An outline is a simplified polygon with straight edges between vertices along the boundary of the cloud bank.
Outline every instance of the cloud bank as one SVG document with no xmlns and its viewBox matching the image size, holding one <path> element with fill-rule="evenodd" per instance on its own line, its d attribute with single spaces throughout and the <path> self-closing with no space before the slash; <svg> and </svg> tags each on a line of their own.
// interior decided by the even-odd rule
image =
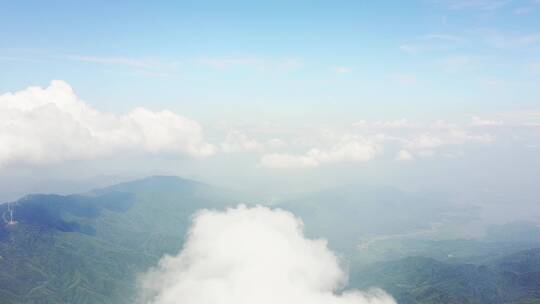
<svg viewBox="0 0 540 304">
<path fill-rule="evenodd" d="M 305 168 L 319 167 L 319 165 L 346 162 L 361 162 L 371 160 L 382 149 L 377 143 L 367 140 L 349 139 L 340 141 L 328 149 L 323 149 L 313 148 L 303 154 L 297 154 L 275 153 L 267 154 L 262 156 L 259 165 L 260 167 L 276 169 Z"/>
<path fill-rule="evenodd" d="M 109 155 L 131 153 L 163 153 L 184 155 L 196 157 L 207 156 L 214 153 L 214 147 L 204 141 L 201 127 L 197 122 L 168 111 L 153 112 L 143 108 L 137 108 L 124 115 L 117 115 L 101 112 L 93 108 L 77 97 L 70 85 L 63 81 L 55 80 L 47 87 L 30 87 L 24 90 L 0 95 L 0 167 L 7 164 L 19 162 L 39 164 L 75 159 L 87 159 Z"/>
<path fill-rule="evenodd" d="M 47 87 L 30 87 L 17 92 L 0 94 L 0 169 L 13 164 L 26 164 L 37 165 L 75 160 L 88 160 L 112 156 L 148 156 L 203 157 L 216 154 L 240 154 L 250 161 L 257 160 L 249 165 L 267 169 L 307 169 L 344 164 L 357 164 L 377 159 L 388 160 L 420 160 L 426 157 L 446 155 L 460 156 L 470 147 L 492 144 L 503 139 L 524 138 L 537 142 L 538 117 L 523 117 L 509 121 L 496 116 L 489 118 L 474 116 L 467 122 L 451 122 L 440 120 L 423 122 L 404 119 L 368 121 L 360 120 L 354 123 L 323 125 L 295 125 L 285 127 L 277 123 L 259 122 L 250 125 L 230 126 L 224 125 L 208 126 L 209 137 L 205 137 L 201 125 L 197 122 L 169 111 L 152 111 L 139 107 L 125 114 L 116 114 L 99 111 L 80 99 L 66 82 L 56 80 Z M 214 144 L 209 143 L 207 138 L 212 138 Z"/>
<path fill-rule="evenodd" d="M 386 304 L 395 303 L 391 296 L 378 289 L 365 292 L 354 290 L 340 291 L 347 281 L 347 275 L 339 265 L 337 257 L 329 250 L 324 240 L 311 240 L 304 237 L 302 230 L 302 222 L 289 212 L 261 207 L 248 208 L 242 205 L 222 212 L 205 210 L 196 215 L 183 250 L 176 256 L 166 256 L 159 262 L 159 266 L 143 276 L 140 303 L 163 304 L 181 303 L 200 304 L 218 303 L 225 304 L 296 304 L 300 303 L 321 304 Z"/>
</svg>

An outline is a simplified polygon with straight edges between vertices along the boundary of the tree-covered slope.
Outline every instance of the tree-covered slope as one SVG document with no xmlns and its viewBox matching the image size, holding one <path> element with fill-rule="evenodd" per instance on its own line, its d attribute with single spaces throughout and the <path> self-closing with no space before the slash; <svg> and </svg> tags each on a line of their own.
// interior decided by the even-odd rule
<svg viewBox="0 0 540 304">
<path fill-rule="evenodd" d="M 152 177 L 146 179 L 120 184 L 79 195 L 30 195 L 10 204 L 17 224 L 8 225 L 8 205 L 0 205 L 0 295 L 0 303 L 134 303 L 137 275 L 155 265 L 163 255 L 177 253 L 181 247 L 193 213 L 202 208 L 221 208 L 238 203 L 237 195 L 200 183 L 175 177 Z M 291 210 L 304 219 L 307 231 L 311 236 L 324 237 L 350 251 L 337 252 L 351 265 L 351 287 L 365 288 L 378 285 L 396 297 L 400 303 L 534 303 L 540 299 L 540 250 L 518 251 L 536 244 L 538 231 L 534 227 L 521 225 L 509 230 L 502 228 L 491 231 L 486 240 L 421 240 L 405 238 L 382 239 L 359 251 L 358 245 L 363 227 L 374 233 L 393 233 L 409 229 L 421 229 L 430 222 L 446 218 L 447 207 L 431 206 L 428 199 L 389 190 L 368 188 L 318 194 L 298 201 L 281 204 L 281 208 Z M 381 214 L 390 207 L 394 214 Z M 401 258 L 409 255 L 423 255 L 415 257 Z"/>
<path fill-rule="evenodd" d="M 394 261 L 381 262 L 354 270 L 351 275 L 351 285 L 362 288 L 373 286 L 381 286 L 395 296 L 399 303 L 454 303 L 458 304 L 475 303 L 489 304 L 504 303 L 533 303 L 540 300 L 540 249 L 532 249 L 518 252 L 495 260 L 486 264 L 454 264 L 441 262 L 430 258 L 420 257 L 411 257 Z"/>
<path fill-rule="evenodd" d="M 137 274 L 156 264 L 163 254 L 177 252 L 180 248 L 192 213 L 201 208 L 222 208 L 227 204 L 235 203 L 230 194 L 203 184 L 174 177 L 154 177 L 146 179 L 117 185 L 82 195 L 59 196 L 55 195 L 31 195 L 11 204 L 17 225 L 0 225 L 0 303 L 131 303 L 135 294 L 134 288 Z M 0 205 L 0 213 L 4 214 L 7 210 L 7 205 Z"/>
</svg>

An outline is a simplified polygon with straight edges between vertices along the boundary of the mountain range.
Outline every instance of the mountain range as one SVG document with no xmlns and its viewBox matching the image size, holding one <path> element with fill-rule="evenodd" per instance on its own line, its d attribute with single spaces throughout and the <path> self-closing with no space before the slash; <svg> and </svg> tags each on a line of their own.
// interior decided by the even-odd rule
<svg viewBox="0 0 540 304">
<path fill-rule="evenodd" d="M 241 195 L 199 182 L 170 176 L 156 176 L 73 195 L 38 194 L 26 196 L 16 201 L 0 205 L 0 210 L 4 223 L 0 227 L 0 303 L 133 303 L 137 294 L 138 276 L 157 264 L 163 255 L 177 253 L 181 248 L 193 214 L 202 208 L 221 209 L 242 203 Z M 451 221 L 462 222 L 467 220 L 467 216 L 456 216 L 456 209 L 443 203 L 432 202 L 429 197 L 416 196 L 393 189 L 366 187 L 341 189 L 312 194 L 275 205 L 301 216 L 305 224 L 306 233 L 311 237 L 325 237 L 350 268 L 350 288 L 381 287 L 388 291 L 401 303 L 540 303 L 540 232 L 535 225 L 495 227 L 482 240 L 421 240 L 412 232 L 428 228 L 434 223 Z M 375 235 L 392 236 L 402 232 L 405 238 L 380 237 L 368 246 L 358 247 L 362 240 Z M 7 224 L 10 210 L 16 223 Z"/>
</svg>

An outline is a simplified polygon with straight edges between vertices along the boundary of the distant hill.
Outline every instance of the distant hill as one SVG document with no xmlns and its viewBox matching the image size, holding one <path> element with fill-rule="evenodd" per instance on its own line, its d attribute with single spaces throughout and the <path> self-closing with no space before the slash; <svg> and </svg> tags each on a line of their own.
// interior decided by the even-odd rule
<svg viewBox="0 0 540 304">
<path fill-rule="evenodd" d="M 486 239 L 494 241 L 513 242 L 540 243 L 540 225 L 531 222 L 523 221 L 516 221 L 500 225 L 495 225 L 488 228 L 486 235 Z"/>
<path fill-rule="evenodd" d="M 0 225 L 0 303 L 131 303 L 136 274 L 156 264 L 163 254 L 177 252 L 180 248 L 192 213 L 201 208 L 220 208 L 236 202 L 230 193 L 201 183 L 176 177 L 157 176 L 96 190 L 85 195 L 29 195 L 11 204 L 17 224 L 13 225 Z M 0 204 L 0 214 L 5 214 L 8 207 Z"/>
<path fill-rule="evenodd" d="M 353 269 L 351 276 L 351 285 L 355 287 L 364 288 L 371 286 L 380 286 L 392 294 L 402 304 L 423 303 L 453 303 L 457 304 L 476 303 L 480 304 L 517 303 L 536 303 L 540 301 L 540 248 L 518 252 L 498 259 L 490 263 L 477 265 L 473 264 L 456 264 L 444 263 L 430 258 L 418 257 L 410 257 L 394 261 L 381 262 L 359 269 Z"/>
<path fill-rule="evenodd" d="M 527 229 L 520 233 L 513 233 L 512 237 L 496 238 L 490 234 L 480 238 L 473 238 L 465 239 L 461 238 L 451 239 L 429 239 L 418 236 L 407 234 L 407 237 L 397 238 L 376 238 L 372 241 L 368 241 L 363 243 L 351 254 L 350 258 L 353 263 L 365 265 L 376 262 L 401 259 L 406 257 L 413 256 L 432 258 L 443 262 L 456 263 L 484 264 L 501 257 L 506 256 L 515 252 L 540 247 L 540 241 L 533 237 L 527 237 L 535 231 Z M 501 230 L 508 226 L 513 226 L 513 224 L 504 224 L 490 227 L 497 230 Z M 540 237 L 540 229 L 537 228 L 536 234 Z"/>
<path fill-rule="evenodd" d="M 278 207 L 291 211 L 305 221 L 307 234 L 314 237 L 323 237 L 328 238 L 330 245 L 335 249 L 346 251 L 355 250 L 356 246 L 369 237 L 379 235 L 393 235 L 408 232 L 428 232 L 435 226 L 444 222 L 462 223 L 468 221 L 474 214 L 473 210 L 458 210 L 449 202 L 439 197 L 432 197 L 403 191 L 393 187 L 358 185 L 350 185 L 309 194 L 302 197 L 279 204 Z"/>
</svg>

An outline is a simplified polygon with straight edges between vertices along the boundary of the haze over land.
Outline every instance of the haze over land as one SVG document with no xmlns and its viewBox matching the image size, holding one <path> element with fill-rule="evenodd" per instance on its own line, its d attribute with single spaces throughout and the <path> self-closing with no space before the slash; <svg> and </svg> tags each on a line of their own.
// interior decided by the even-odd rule
<svg viewBox="0 0 540 304">
<path fill-rule="evenodd" d="M 517 196 L 530 203 L 531 197 L 538 195 L 534 180 L 538 180 L 540 117 L 538 58 L 539 5 L 533 0 L 495 1 L 414 1 L 403 5 L 387 2 L 275 2 L 255 5 L 241 2 L 202 4 L 162 1 L 150 4 L 139 2 L 128 4 L 101 2 L 83 4 L 33 1 L 3 4 L 2 43 L 0 50 L 0 138 L 2 142 L 0 153 L 0 199 L 12 200 L 30 192 L 78 192 L 124 180 L 159 174 L 179 175 L 250 192 L 266 202 L 296 193 L 355 183 L 385 184 L 411 189 L 435 188 L 445 191 L 489 196 L 507 202 Z"/>
<path fill-rule="evenodd" d="M 182 300 L 208 301 L 218 297 L 236 302 L 268 299 L 271 294 L 285 302 L 308 298 L 321 303 L 393 303 L 392 297 L 397 303 L 528 303 L 538 298 L 540 265 L 540 228 L 537 223 L 521 222 L 489 226 L 485 234 L 473 238 L 459 228 L 477 220 L 470 217 L 470 210 L 460 210 L 433 199 L 423 201 L 417 196 L 386 188 L 357 187 L 353 190 L 337 189 L 336 195 L 317 193 L 272 208 L 249 206 L 235 207 L 240 199 L 236 194 L 196 182 L 175 177 L 157 176 L 74 195 L 30 195 L 0 208 L 4 225 L 0 226 L 0 295 L 5 303 L 134 303 L 175 303 Z M 14 210 L 14 223 L 6 223 L 9 209 Z"/>
<path fill-rule="evenodd" d="M 247 1 L 95 1 L 25 1 L 0 2 L 0 298 L 3 303 L 214 303 L 303 303 L 327 304 L 540 303 L 540 2 L 536 0 L 294 1 L 251 2 Z"/>
<path fill-rule="evenodd" d="M 540 128 L 535 117 L 510 121 L 482 119 L 473 115 L 468 121 L 454 122 L 439 120 L 420 122 L 403 119 L 387 121 L 364 121 L 318 125 L 307 122 L 280 124 L 256 123 L 242 127 L 218 128 L 214 123 L 207 126 L 168 110 L 154 111 L 139 107 L 125 114 L 116 114 L 99 111 L 80 98 L 68 83 L 56 80 L 46 87 L 30 87 L 24 90 L 0 95 L 2 114 L 1 132 L 3 147 L 0 156 L 5 200 L 16 198 L 28 192 L 64 192 L 70 189 L 82 190 L 136 177 L 159 173 L 178 174 L 195 177 L 256 195 L 263 201 L 278 199 L 283 196 L 345 184 L 358 183 L 390 185 L 408 189 L 436 190 L 464 196 L 456 199 L 491 200 L 499 204 L 519 196 L 520 204 L 530 204 L 538 193 L 534 182 L 538 177 L 536 166 L 539 162 L 536 143 Z"/>
</svg>

